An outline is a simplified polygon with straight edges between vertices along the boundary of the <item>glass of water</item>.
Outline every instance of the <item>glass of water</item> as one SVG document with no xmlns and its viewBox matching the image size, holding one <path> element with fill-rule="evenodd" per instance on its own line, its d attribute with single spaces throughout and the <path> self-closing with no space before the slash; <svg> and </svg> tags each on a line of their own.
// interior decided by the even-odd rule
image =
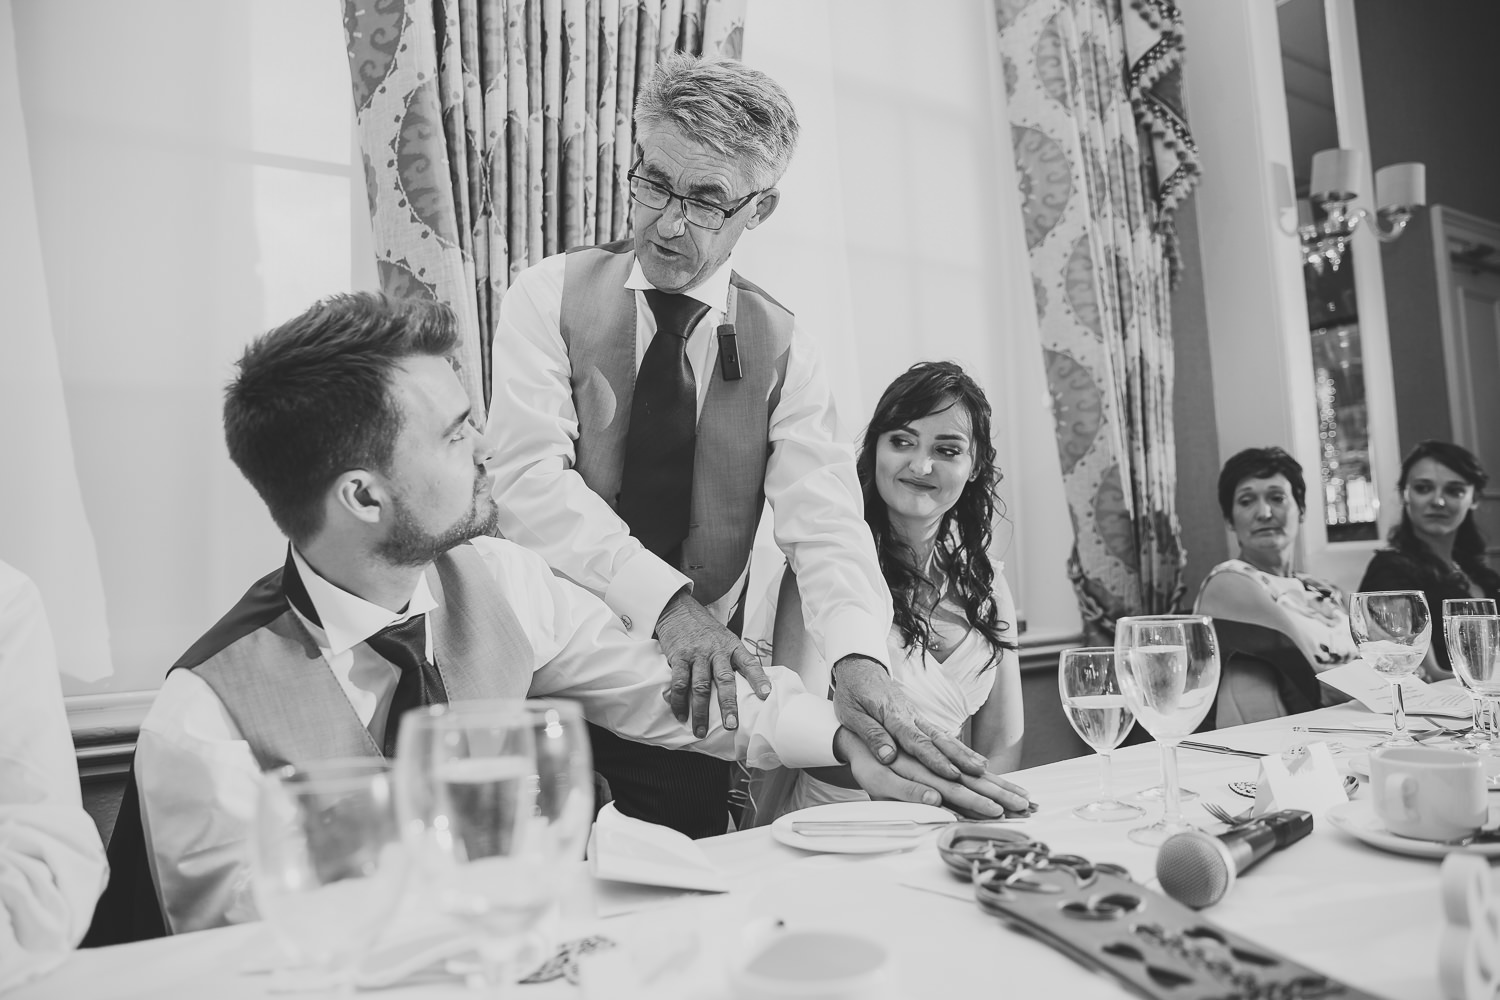
<svg viewBox="0 0 1500 1000">
<path fill-rule="evenodd" d="M 1091 746 L 1100 759 L 1100 791 L 1097 799 L 1073 810 L 1075 817 L 1096 821 L 1121 821 L 1141 816 L 1145 811 L 1138 806 L 1119 800 L 1113 793 L 1110 754 L 1124 739 L 1134 724 L 1135 719 L 1120 688 L 1116 667 L 1116 650 L 1111 647 L 1065 649 L 1060 655 L 1058 678 L 1062 706 L 1070 723 L 1082 740 Z"/>
<path fill-rule="evenodd" d="M 1455 673 L 1468 691 L 1473 702 L 1473 727 L 1470 732 L 1457 740 L 1459 745 L 1472 749 L 1488 749 L 1494 741 L 1488 734 L 1500 727 L 1500 720 L 1484 718 L 1484 713 L 1494 711 L 1494 702 L 1483 700 L 1455 669 Z M 1453 616 L 1493 616 L 1500 613 L 1494 600 L 1486 598 L 1468 598 L 1464 599 L 1445 599 L 1442 603 L 1442 633 L 1449 643 L 1450 667 L 1453 657 L 1447 624 L 1448 619 Z"/>
<path fill-rule="evenodd" d="M 1117 670 L 1120 688 L 1132 713 L 1162 747 L 1164 807 L 1161 821 L 1128 832 L 1132 840 L 1155 847 L 1174 834 L 1195 828 L 1182 817 L 1176 757 L 1176 744 L 1195 729 L 1213 705 L 1219 684 L 1220 666 L 1216 635 L 1209 617 L 1195 615 L 1164 615 L 1120 618 L 1116 627 Z"/>
<path fill-rule="evenodd" d="M 1500 707 L 1500 616 L 1492 614 L 1445 614 L 1444 621 L 1449 658 L 1455 673 L 1475 700 L 1474 728 L 1466 743 L 1469 748 L 1489 754 L 1500 752 L 1500 727 L 1497 723 L 1497 711 Z"/>
<path fill-rule="evenodd" d="M 413 710 L 402 719 L 396 764 L 398 817 L 413 856 L 414 869 L 443 911 L 471 927 L 481 967 L 473 982 L 492 992 L 502 991 L 514 982 L 517 957 L 524 941 L 553 901 L 556 888 L 556 845 L 538 808 L 539 786 L 534 722 L 524 702 L 517 700 L 455 702 Z"/>
<path fill-rule="evenodd" d="M 278 989 L 334 988 L 352 993 L 358 963 L 379 935 L 399 900 L 408 864 L 395 814 L 393 784 L 388 762 L 377 758 L 321 760 L 274 770 L 262 778 L 250 844 L 253 892 L 259 909 L 289 962 L 277 972 Z"/>
<path fill-rule="evenodd" d="M 1406 746 L 1415 743 L 1406 732 L 1406 721 L 1401 681 L 1419 668 L 1429 649 L 1431 638 L 1431 615 L 1423 593 L 1419 591 L 1356 592 L 1351 599 L 1350 616 L 1351 633 L 1362 658 L 1389 681 L 1393 698 L 1392 734 L 1377 746 Z"/>
</svg>

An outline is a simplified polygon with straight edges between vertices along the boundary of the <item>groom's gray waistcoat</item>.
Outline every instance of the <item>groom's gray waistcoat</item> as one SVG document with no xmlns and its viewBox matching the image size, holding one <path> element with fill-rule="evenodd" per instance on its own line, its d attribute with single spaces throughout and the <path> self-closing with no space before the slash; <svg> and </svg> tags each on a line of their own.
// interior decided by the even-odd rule
<svg viewBox="0 0 1500 1000">
<path fill-rule="evenodd" d="M 380 744 L 367 730 L 285 594 L 285 569 L 279 569 L 258 582 L 173 668 L 191 668 L 218 696 L 264 770 L 301 761 L 338 757 L 381 756 Z M 451 700 L 525 697 L 531 681 L 534 649 L 504 594 L 472 546 L 463 543 L 437 559 L 427 571 L 427 581 L 438 606 L 428 614 L 436 664 Z"/>
</svg>

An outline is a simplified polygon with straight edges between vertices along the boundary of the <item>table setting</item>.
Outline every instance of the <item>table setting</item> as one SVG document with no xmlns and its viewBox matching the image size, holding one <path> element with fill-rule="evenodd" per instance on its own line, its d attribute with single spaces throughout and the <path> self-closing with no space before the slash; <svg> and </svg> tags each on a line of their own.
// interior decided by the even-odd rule
<svg viewBox="0 0 1500 1000">
<path fill-rule="evenodd" d="M 1404 714 L 1398 690 L 1390 717 L 1356 701 L 1228 729 L 1195 734 L 1219 680 L 1211 621 L 1191 615 L 1122 621 L 1115 647 L 1065 651 L 1057 674 L 1064 712 L 1095 754 L 1015 773 L 1035 797 L 1031 812 L 983 823 L 912 803 L 844 802 L 790 813 L 765 826 L 698 841 L 603 808 L 595 821 L 583 718 L 567 703 L 482 703 L 433 709 L 403 731 L 395 765 L 288 768 L 267 776 L 254 865 L 262 922 L 74 953 L 56 972 L 9 997 L 321 996 L 591 998 L 919 997 L 1011 990 L 1067 996 L 1329 996 L 1477 1000 L 1494 936 L 1488 861 L 1500 854 L 1490 700 L 1500 627 L 1467 623 L 1448 620 L 1458 679 L 1431 687 L 1468 690 L 1481 703 L 1476 722 Z M 1120 747 L 1133 722 L 1141 722 L 1157 743 Z M 1396 616 L 1415 637 L 1429 628 L 1402 603 Z M 1390 643 L 1389 605 L 1371 612 Z"/>
</svg>

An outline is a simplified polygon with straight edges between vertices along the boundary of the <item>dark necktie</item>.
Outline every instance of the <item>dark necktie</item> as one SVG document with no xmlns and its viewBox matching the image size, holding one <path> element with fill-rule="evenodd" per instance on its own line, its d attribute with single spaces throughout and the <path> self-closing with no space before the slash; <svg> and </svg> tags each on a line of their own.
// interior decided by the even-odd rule
<svg viewBox="0 0 1500 1000">
<path fill-rule="evenodd" d="M 405 621 L 388 626 L 368 638 L 366 642 L 372 649 L 400 669 L 400 674 L 387 716 L 382 748 L 387 759 L 394 756 L 401 717 L 408 710 L 426 705 L 447 703 L 448 698 L 445 686 L 435 665 L 428 661 L 425 654 L 425 615 L 415 615 Z"/>
<path fill-rule="evenodd" d="M 645 353 L 636 378 L 617 511 L 636 537 L 648 549 L 674 566 L 679 566 L 681 546 L 688 530 L 691 506 L 696 428 L 696 382 L 686 354 L 687 338 L 710 307 L 690 297 L 650 289 L 643 294 L 657 322 L 657 331 Z"/>
</svg>

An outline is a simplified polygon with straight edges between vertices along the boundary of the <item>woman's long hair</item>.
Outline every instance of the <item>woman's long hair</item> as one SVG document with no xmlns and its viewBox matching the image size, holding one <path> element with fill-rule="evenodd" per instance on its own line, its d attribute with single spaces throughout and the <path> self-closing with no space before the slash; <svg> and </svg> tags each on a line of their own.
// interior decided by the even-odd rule
<svg viewBox="0 0 1500 1000">
<path fill-rule="evenodd" d="M 1404 493 L 1412 468 L 1423 459 L 1432 459 L 1459 476 L 1473 488 L 1477 497 L 1486 485 L 1489 478 L 1474 454 L 1457 444 L 1435 440 L 1424 440 L 1412 449 L 1403 460 L 1397 489 Z M 1476 524 L 1472 507 L 1458 528 L 1453 549 L 1454 562 L 1471 578 L 1486 577 L 1491 572 L 1485 559 L 1486 542 Z M 1440 558 L 1416 535 L 1403 500 L 1401 522 L 1390 532 L 1388 539 L 1392 547 L 1411 557 L 1430 563 L 1447 575 L 1450 571 Z"/>
<path fill-rule="evenodd" d="M 991 407 L 982 389 L 958 365 L 951 362 L 921 362 L 894 380 L 883 394 L 866 429 L 856 466 L 864 498 L 865 517 L 874 536 L 879 562 L 893 599 L 895 624 L 908 648 L 916 644 L 926 651 L 934 638 L 930 621 L 921 608 L 920 595 L 928 583 L 915 565 L 915 553 L 894 533 L 886 504 L 876 488 L 875 465 L 877 443 L 883 434 L 954 405 L 961 405 L 969 416 L 974 478 L 967 482 L 954 506 L 944 513 L 936 538 L 937 556 L 947 568 L 950 590 L 962 605 L 969 626 L 979 631 L 990 644 L 992 665 L 1002 651 L 1019 648 L 1006 634 L 1007 624 L 1000 621 L 993 593 L 994 569 L 988 555 L 1000 477 L 991 436 Z"/>
</svg>

